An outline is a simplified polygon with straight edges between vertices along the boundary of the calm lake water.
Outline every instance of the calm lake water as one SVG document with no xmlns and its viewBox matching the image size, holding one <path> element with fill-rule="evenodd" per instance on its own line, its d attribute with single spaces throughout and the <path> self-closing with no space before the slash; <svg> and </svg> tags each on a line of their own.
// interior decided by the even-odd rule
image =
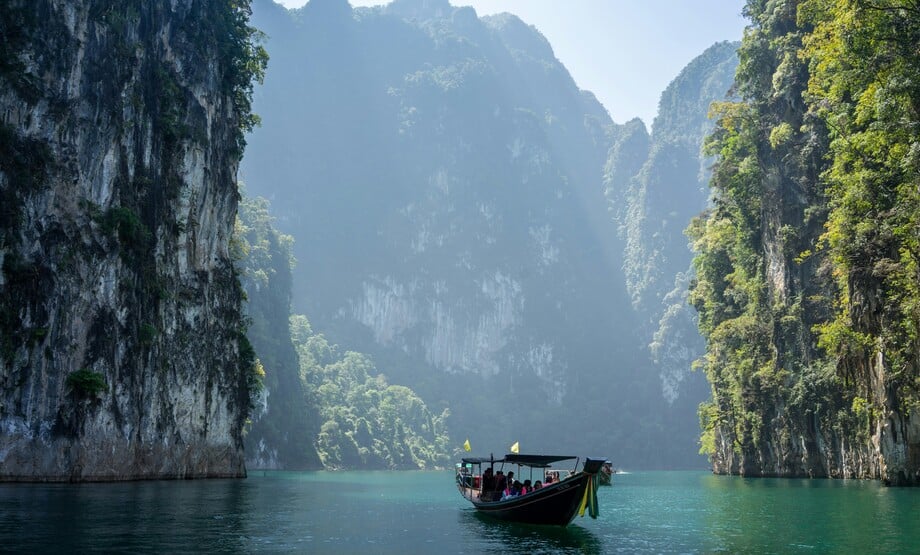
<svg viewBox="0 0 920 555">
<path fill-rule="evenodd" d="M 703 472 L 653 472 L 616 475 L 613 487 L 599 488 L 600 518 L 579 517 L 566 529 L 500 523 L 478 515 L 455 491 L 452 471 L 432 472 L 253 472 L 247 480 L 229 480 L 66 485 L 0 484 L 0 552 L 88 552 L 175 553 L 180 552 L 307 553 L 741 553 L 920 553 L 920 489 L 890 489 L 873 482 L 815 480 L 747 479 L 714 476 Z"/>
</svg>

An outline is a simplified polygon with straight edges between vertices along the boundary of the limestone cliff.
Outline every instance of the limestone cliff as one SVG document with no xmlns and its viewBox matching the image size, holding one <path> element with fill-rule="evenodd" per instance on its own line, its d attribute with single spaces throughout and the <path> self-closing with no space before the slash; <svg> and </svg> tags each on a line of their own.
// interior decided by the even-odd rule
<svg viewBox="0 0 920 555">
<path fill-rule="evenodd" d="M 640 121 L 617 126 L 592 94 L 579 88 L 541 32 L 509 13 L 480 18 L 471 7 L 453 7 L 445 0 L 402 0 L 383 6 L 351 9 L 345 0 L 314 0 L 290 12 L 267 0 L 254 2 L 254 21 L 268 34 L 273 63 L 256 103 L 265 124 L 253 133 L 241 170 L 252 191 L 271 200 L 280 230 L 295 236 L 292 304 L 329 340 L 371 355 L 395 382 L 410 385 L 436 412 L 448 407 L 453 437 L 475 433 L 474 445 L 502 448 L 510 434 L 526 444 L 577 450 L 590 443 L 625 465 L 652 467 L 702 464 L 695 457 L 696 409 L 705 385 L 699 377 L 696 398 L 681 374 L 666 374 L 652 360 L 648 345 L 665 308 L 681 301 L 663 298 L 634 311 L 623 274 L 625 243 L 609 213 L 604 189 L 614 188 L 648 216 L 635 239 L 662 238 L 631 260 L 668 258 L 678 269 L 655 283 L 657 290 L 672 291 L 676 272 L 685 272 L 690 258 L 681 229 L 707 198 L 699 189 L 699 144 L 709 100 L 721 98 L 729 86 L 734 50 L 721 44 L 677 82 L 665 100 L 668 113 L 659 128 L 674 134 L 651 139 Z M 619 188 L 642 170 L 654 141 L 658 171 L 643 192 Z M 661 348 L 669 369 L 690 358 L 678 349 Z M 682 395 L 680 404 L 663 396 L 664 382 Z M 501 397 L 530 400 L 511 410 Z M 676 243 L 683 258 L 660 252 Z M 662 196 L 674 203 L 654 207 Z M 673 345 L 674 333 L 660 343 Z"/>
<path fill-rule="evenodd" d="M 625 383 L 656 381 L 637 371 L 630 314 L 618 270 L 618 241 L 604 203 L 602 174 L 613 123 L 593 95 L 579 89 L 539 31 L 508 14 L 480 18 L 471 7 L 453 7 L 446 1 L 404 0 L 380 7 L 351 9 L 344 0 L 320 0 L 288 12 L 269 2 L 254 2 L 254 22 L 267 33 L 273 62 L 256 102 L 264 124 L 252 134 L 241 172 L 251 191 L 272 201 L 279 230 L 294 236 L 293 309 L 308 315 L 314 328 L 332 342 L 370 355 L 393 382 L 410 386 L 437 414 L 449 407 L 454 436 L 476 430 L 475 444 L 501 446 L 510 432 L 493 423 L 501 421 L 528 444 L 573 442 L 576 420 L 564 418 L 575 407 L 592 406 L 584 420 L 596 420 L 624 400 Z M 636 423 L 638 412 L 623 409 L 609 426 L 591 427 L 579 441 L 612 446 L 621 443 L 613 436 L 631 434 L 643 426 L 668 431 L 668 425 Z M 499 390 L 534 402 L 514 412 L 495 402 Z M 644 456 L 624 446 L 624 458 Z M 458 383 L 471 391 L 458 398 Z"/>
<path fill-rule="evenodd" d="M 712 386 L 712 402 L 701 406 L 702 441 L 716 472 L 758 476 L 873 478 L 897 485 L 920 485 L 920 423 L 916 409 L 920 395 L 917 334 L 920 293 L 917 268 L 920 209 L 917 200 L 918 90 L 899 86 L 914 79 L 920 23 L 914 14 L 898 8 L 871 10 L 857 2 L 825 11 L 809 2 L 748 3 L 747 14 L 752 20 L 740 49 L 735 84 L 740 100 L 717 107 L 720 122 L 709 141 L 710 152 L 720 157 L 713 171 L 714 206 L 690 227 L 698 254 L 691 298 L 700 315 L 700 328 L 709 343 L 702 361 Z M 889 30 L 897 28 L 899 39 L 892 41 Z"/>
<path fill-rule="evenodd" d="M 241 428 L 249 408 L 251 351 L 242 334 L 241 292 L 227 249 L 237 206 L 236 171 L 242 144 L 241 128 L 249 122 L 249 82 L 262 61 L 253 60 L 245 1 L 235 7 L 208 1 L 139 2 L 11 0 L 0 13 L 0 256 L 0 480 L 100 480 L 244 475 Z"/>
<path fill-rule="evenodd" d="M 624 270 L 627 288 L 634 308 L 642 317 L 643 340 L 648 344 L 660 378 L 663 397 L 673 404 L 682 394 L 689 394 L 694 407 L 702 395 L 704 380 L 698 374 L 692 387 L 683 382 L 690 376 L 691 362 L 702 353 L 703 348 L 686 295 L 692 255 L 683 231 L 689 221 L 706 207 L 709 194 L 707 184 L 711 160 L 703 155 L 701 149 L 705 136 L 713 127 L 707 116 L 710 104 L 726 99 L 737 64 L 737 43 L 721 42 L 712 46 L 688 64 L 662 94 L 651 138 L 638 120 L 626 125 L 627 130 L 611 149 L 605 173 L 606 192 L 620 235 L 624 241 Z"/>
</svg>

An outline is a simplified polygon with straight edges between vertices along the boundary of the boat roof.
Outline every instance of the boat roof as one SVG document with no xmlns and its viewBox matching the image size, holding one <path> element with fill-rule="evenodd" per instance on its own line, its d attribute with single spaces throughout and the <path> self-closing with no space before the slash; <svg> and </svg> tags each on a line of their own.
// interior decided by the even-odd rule
<svg viewBox="0 0 920 555">
<path fill-rule="evenodd" d="M 462 459 L 462 463 L 475 464 L 498 463 L 510 463 L 533 467 L 546 467 L 555 462 L 566 460 L 576 459 L 576 456 L 560 455 L 545 455 L 523 454 L 506 454 L 503 459 L 495 459 L 479 457 L 466 457 Z"/>
</svg>

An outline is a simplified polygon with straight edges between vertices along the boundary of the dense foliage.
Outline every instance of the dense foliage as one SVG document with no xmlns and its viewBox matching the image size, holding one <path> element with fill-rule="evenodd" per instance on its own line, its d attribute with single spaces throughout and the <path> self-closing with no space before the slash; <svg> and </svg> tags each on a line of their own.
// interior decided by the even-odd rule
<svg viewBox="0 0 920 555">
<path fill-rule="evenodd" d="M 878 369 L 885 368 L 887 386 L 901 405 L 893 408 L 908 415 L 920 410 L 920 205 L 920 49 L 920 3 L 907 1 L 809 1 L 804 4 L 802 18 L 816 23 L 815 32 L 807 39 L 804 54 L 814 71 L 808 88 L 813 110 L 828 123 L 832 164 L 825 176 L 830 188 L 830 212 L 825 240 L 834 265 L 839 288 L 834 319 L 820 328 L 822 344 L 834 359 L 842 377 L 871 411 L 885 411 L 885 400 L 872 398 L 866 363 L 878 356 Z"/>
<path fill-rule="evenodd" d="M 305 316 L 295 315 L 291 317 L 291 332 L 298 353 L 307 396 L 318 409 L 323 420 L 316 443 L 317 450 L 326 468 L 394 468 L 398 469 L 429 468 L 447 465 L 449 446 L 446 423 L 450 411 L 446 409 L 435 416 L 413 390 L 405 386 L 389 384 L 385 376 L 380 374 L 366 355 L 354 352 L 340 353 L 338 347 L 329 343 L 321 334 L 315 334 Z"/>
<path fill-rule="evenodd" d="M 316 468 L 321 465 L 311 442 L 317 430 L 315 409 L 306 403 L 300 379 L 297 356 L 290 338 L 288 319 L 290 312 L 291 250 L 292 238 L 281 234 L 273 228 L 267 200 L 243 197 L 239 207 L 232 247 L 247 298 L 245 306 L 249 324 L 247 335 L 259 360 L 258 367 L 262 369 L 264 388 L 260 390 L 245 438 L 246 455 L 249 467 Z"/>
<path fill-rule="evenodd" d="M 750 0 L 745 11 L 751 21 L 739 53 L 736 89 L 742 100 L 715 106 L 718 126 L 709 141 L 709 152 L 719 157 L 712 179 L 714 206 L 688 228 L 696 249 L 696 278 L 690 295 L 709 346 L 702 361 L 712 385 L 713 400 L 701 406 L 702 450 L 710 454 L 717 471 L 785 475 L 874 476 L 900 483 L 917 482 L 920 463 L 920 427 L 915 417 L 918 386 L 918 199 L 918 159 L 920 134 L 917 37 L 920 14 L 916 2 L 845 0 L 770 2 Z"/>
<path fill-rule="evenodd" d="M 85 369 L 80 369 L 69 374 L 65 381 L 66 385 L 71 388 L 72 392 L 79 397 L 84 398 L 91 398 L 107 391 L 108 387 L 102 374 Z"/>
<path fill-rule="evenodd" d="M 220 76 L 222 89 L 232 98 L 233 113 L 239 128 L 235 137 L 237 152 L 241 157 L 245 146 L 245 133 L 250 132 L 261 120 L 252 110 L 252 97 L 255 84 L 262 83 L 269 56 L 261 43 L 263 39 L 262 33 L 249 24 L 252 13 L 251 0 L 220 0 L 215 2 L 204 2 L 204 16 L 212 25 L 196 27 L 206 34 L 201 39 L 215 45 L 220 59 L 223 63 Z"/>
</svg>

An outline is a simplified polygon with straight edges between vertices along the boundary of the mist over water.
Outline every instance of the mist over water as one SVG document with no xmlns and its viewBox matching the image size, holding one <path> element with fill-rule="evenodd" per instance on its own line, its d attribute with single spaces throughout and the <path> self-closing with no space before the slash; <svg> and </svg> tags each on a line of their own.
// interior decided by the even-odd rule
<svg viewBox="0 0 920 555">
<path fill-rule="evenodd" d="M 521 525 L 496 521 L 478 514 L 456 491 L 450 471 L 413 472 L 255 472 L 246 480 L 147 482 L 81 485 L 15 484 L 0 486 L 0 544 L 5 552 L 97 552 L 168 553 L 195 552 L 258 553 L 654 553 L 825 553 L 912 552 L 920 539 L 914 520 L 920 507 L 920 491 L 884 488 L 875 482 L 815 480 L 751 479 L 715 476 L 702 472 L 640 472 L 614 476 L 615 486 L 599 488 L 600 518 L 577 518 L 566 528 Z"/>
</svg>

